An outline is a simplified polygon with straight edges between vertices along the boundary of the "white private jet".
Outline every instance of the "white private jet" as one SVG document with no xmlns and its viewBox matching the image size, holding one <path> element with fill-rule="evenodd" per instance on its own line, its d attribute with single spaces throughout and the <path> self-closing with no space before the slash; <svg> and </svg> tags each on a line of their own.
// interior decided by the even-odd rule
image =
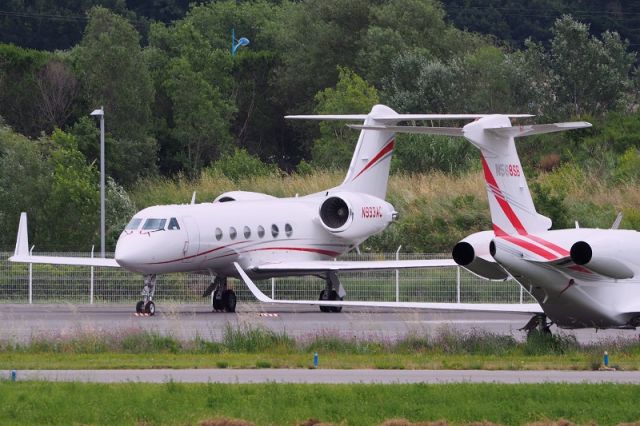
<svg viewBox="0 0 640 426">
<path fill-rule="evenodd" d="M 517 126 L 512 126 L 509 115 L 488 115 L 480 118 L 462 128 L 403 126 L 389 124 L 349 126 L 358 129 L 464 137 L 480 150 L 494 230 L 474 233 L 455 245 L 452 255 L 457 264 L 486 279 L 502 280 L 512 276 L 538 301 L 540 305 L 472 304 L 445 304 L 379 302 L 329 302 L 338 305 L 400 307 L 439 309 L 524 312 L 535 314 L 523 329 L 548 333 L 550 325 L 554 323 L 561 328 L 633 329 L 640 325 L 640 263 L 636 254 L 640 249 L 640 233 L 632 230 L 618 230 L 619 218 L 611 229 L 591 229 L 583 228 L 550 230 L 552 220 L 536 212 L 516 149 L 514 138 L 518 137 L 590 127 L 590 123 L 578 122 Z M 263 302 L 284 302 L 272 300 L 259 291 L 246 275 L 238 271 L 256 297 Z M 312 301 L 285 301 L 285 303 L 315 303 Z"/>
<path fill-rule="evenodd" d="M 341 185 L 321 192 L 301 197 L 279 198 L 260 193 L 237 191 L 224 193 L 211 202 L 195 204 L 152 206 L 137 212 L 118 238 L 114 259 L 68 257 L 34 256 L 29 253 L 26 213 L 21 215 L 15 252 L 10 260 L 15 262 L 120 267 L 145 275 L 142 298 L 136 305 L 136 312 L 153 315 L 155 311 L 154 297 L 157 274 L 177 272 L 195 272 L 209 274 L 213 281 L 203 296 L 213 294 L 213 310 L 236 311 L 236 295 L 227 285 L 227 277 L 240 277 L 240 270 L 255 279 L 279 276 L 322 275 L 326 280 L 326 287 L 320 294 L 320 300 L 342 300 L 345 294 L 337 275 L 341 271 L 456 266 L 453 260 L 389 261 L 354 262 L 334 261 L 336 257 L 355 248 L 370 236 L 381 232 L 398 217 L 393 205 L 385 201 L 390 164 L 395 142 L 393 131 L 376 129 L 362 129 L 346 178 Z M 402 115 L 383 105 L 375 105 L 369 114 L 347 117 L 363 120 L 366 126 L 385 126 L 408 120 L 456 119 L 477 119 L 484 115 Z M 345 119 L 340 115 L 325 116 L 291 116 L 287 118 Z M 338 312 L 342 307 L 321 305 L 321 310 Z"/>
</svg>

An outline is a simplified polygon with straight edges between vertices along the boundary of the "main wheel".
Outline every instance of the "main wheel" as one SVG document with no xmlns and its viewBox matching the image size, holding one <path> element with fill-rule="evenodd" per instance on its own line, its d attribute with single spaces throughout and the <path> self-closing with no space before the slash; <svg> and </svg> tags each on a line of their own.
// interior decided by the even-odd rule
<svg viewBox="0 0 640 426">
<path fill-rule="evenodd" d="M 145 313 L 146 313 L 151 316 L 153 316 L 155 313 L 155 305 L 153 301 L 150 301 L 146 303 L 145 308 Z"/>
<path fill-rule="evenodd" d="M 224 292 L 222 295 L 219 290 L 216 290 L 213 295 L 213 299 L 212 306 L 214 311 L 220 311 L 224 310 L 225 306 L 224 299 Z"/>
<path fill-rule="evenodd" d="M 222 299 L 224 307 L 224 311 L 232 313 L 235 312 L 236 307 L 237 299 L 235 292 L 232 290 L 225 290 L 223 293 Z"/>
<path fill-rule="evenodd" d="M 329 300 L 335 301 L 340 300 L 337 291 L 333 290 L 332 289 L 329 295 Z M 331 306 L 330 308 L 330 312 L 337 313 L 341 312 L 342 308 L 342 306 Z"/>
<path fill-rule="evenodd" d="M 145 308 L 144 307 L 144 301 L 138 301 L 136 305 L 136 312 L 137 314 L 141 314 L 144 313 Z"/>
<path fill-rule="evenodd" d="M 331 292 L 334 290 L 328 291 L 326 288 L 320 292 L 320 298 L 317 300 L 331 300 Z M 332 310 L 333 306 L 326 306 L 320 305 L 320 312 L 332 312 Z"/>
</svg>

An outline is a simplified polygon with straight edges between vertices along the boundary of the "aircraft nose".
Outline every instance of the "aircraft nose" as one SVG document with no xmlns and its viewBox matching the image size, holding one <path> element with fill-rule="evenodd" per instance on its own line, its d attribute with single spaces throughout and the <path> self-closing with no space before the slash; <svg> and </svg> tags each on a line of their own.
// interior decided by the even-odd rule
<svg viewBox="0 0 640 426">
<path fill-rule="evenodd" d="M 115 252 L 114 256 L 117 263 L 124 268 L 133 269 L 136 265 L 140 264 L 141 260 L 140 252 L 134 245 L 129 242 L 122 241 L 120 238 L 117 243 Z"/>
</svg>

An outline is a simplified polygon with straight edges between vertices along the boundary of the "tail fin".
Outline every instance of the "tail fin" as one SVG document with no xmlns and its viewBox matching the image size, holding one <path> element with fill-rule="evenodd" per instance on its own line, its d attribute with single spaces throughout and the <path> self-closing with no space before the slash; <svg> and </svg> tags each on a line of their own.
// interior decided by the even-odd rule
<svg viewBox="0 0 640 426">
<path fill-rule="evenodd" d="M 27 221 L 27 215 L 25 212 L 21 212 L 20 218 L 14 253 L 14 257 L 25 257 L 29 256 L 28 238 Z"/>
<path fill-rule="evenodd" d="M 284 118 L 293 119 L 320 120 L 343 120 L 347 121 L 364 120 L 364 125 L 350 126 L 361 130 L 359 138 L 346 177 L 342 184 L 334 189 L 365 193 L 383 199 L 386 195 L 391 159 L 395 143 L 395 131 L 391 128 L 400 121 L 415 120 L 453 119 L 471 119 L 485 116 L 468 114 L 456 115 L 428 114 L 399 114 L 385 105 L 375 105 L 368 114 L 336 115 L 298 115 L 288 116 Z"/>
<path fill-rule="evenodd" d="M 520 126 L 512 127 L 510 119 L 513 115 L 491 115 L 484 116 L 462 128 L 446 128 L 391 126 L 385 126 L 387 130 L 399 132 L 463 136 L 481 151 L 482 164 L 486 183 L 493 226 L 496 234 L 527 234 L 548 230 L 551 226 L 551 219 L 536 212 L 516 149 L 514 139 L 516 137 L 590 127 L 591 123 L 581 122 Z M 366 129 L 368 126 L 355 126 Z"/>
</svg>

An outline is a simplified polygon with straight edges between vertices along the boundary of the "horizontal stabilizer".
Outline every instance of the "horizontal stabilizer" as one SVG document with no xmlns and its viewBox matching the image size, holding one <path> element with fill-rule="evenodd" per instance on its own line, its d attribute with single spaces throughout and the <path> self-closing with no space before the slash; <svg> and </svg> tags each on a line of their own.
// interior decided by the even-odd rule
<svg viewBox="0 0 640 426">
<path fill-rule="evenodd" d="M 255 284 L 241 267 L 234 261 L 234 265 L 240 276 L 254 296 L 261 302 L 266 303 L 276 303 L 281 304 L 304 305 L 343 306 L 379 308 L 400 308 L 433 310 L 452 311 L 501 312 L 506 312 L 532 314 L 543 313 L 542 309 L 539 304 L 489 304 L 449 303 L 405 302 L 385 302 L 363 301 L 289 300 L 275 300 L 265 295 Z"/>
<path fill-rule="evenodd" d="M 399 114 L 388 116 L 382 116 L 362 114 L 330 114 L 328 115 L 287 115 L 284 119 L 311 120 L 321 120 L 326 121 L 330 120 L 347 121 L 364 121 L 368 116 L 378 122 L 389 123 L 396 123 L 402 121 L 418 121 L 441 120 L 473 120 L 489 116 L 494 114 Z M 527 114 L 514 114 L 512 115 L 505 115 L 510 118 L 524 118 L 533 117 L 533 115 Z"/>
<path fill-rule="evenodd" d="M 254 268 L 253 271 L 258 272 L 311 272 L 344 271 L 388 270 L 403 269 L 444 267 L 451 266 L 458 266 L 453 259 L 440 259 L 438 260 L 400 260 L 378 261 L 317 261 L 287 262 L 263 264 Z"/>
<path fill-rule="evenodd" d="M 494 128 L 485 128 L 485 131 L 501 137 L 521 137 L 542 134 L 558 132 L 591 127 L 592 125 L 587 122 L 567 122 L 563 123 L 542 124 L 536 125 L 528 125 Z"/>
<path fill-rule="evenodd" d="M 417 126 L 386 126 L 364 125 L 348 125 L 349 128 L 360 130 L 369 130 L 390 131 L 398 133 L 428 134 L 436 135 L 457 136 L 463 136 L 463 129 L 454 127 L 439 127 Z"/>
</svg>

